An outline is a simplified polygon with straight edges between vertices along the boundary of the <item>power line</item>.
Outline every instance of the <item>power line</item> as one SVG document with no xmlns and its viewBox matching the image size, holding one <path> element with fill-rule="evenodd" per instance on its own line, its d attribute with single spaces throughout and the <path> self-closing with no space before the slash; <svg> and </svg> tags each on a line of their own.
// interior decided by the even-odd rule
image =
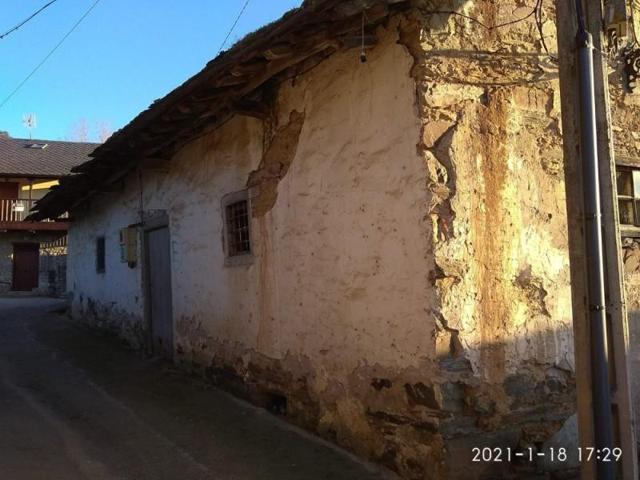
<svg viewBox="0 0 640 480">
<path fill-rule="evenodd" d="M 536 12 L 535 19 L 538 32 L 541 44 L 547 55 L 552 61 L 557 63 L 559 59 L 551 54 L 547 45 L 544 34 L 543 13 L 543 4 L 544 0 L 538 0 L 538 2 L 536 5 Z"/>
<path fill-rule="evenodd" d="M 0 39 L 2 39 L 10 34 L 14 32 L 31 20 L 48 7 L 58 0 L 52 0 L 43 6 L 38 10 L 17 25 L 1 35 L 0 34 Z"/>
<path fill-rule="evenodd" d="M 469 20 L 477 24 L 487 30 L 490 31 L 522 22 L 535 15 L 538 9 L 538 2 L 536 5 L 527 15 L 513 20 L 498 24 L 490 25 L 486 24 L 477 18 L 473 17 L 469 15 L 452 10 L 425 10 L 423 13 L 430 15 L 452 15 L 461 17 Z"/>
<path fill-rule="evenodd" d="M 232 26 L 221 45 L 216 54 L 216 56 L 221 52 L 225 45 L 228 40 L 235 29 L 240 19 L 244 13 L 247 7 L 250 2 L 250 0 L 246 0 L 243 6 L 235 20 Z"/>
<path fill-rule="evenodd" d="M 98 4 L 102 0 L 96 0 L 72 27 L 51 50 L 43 59 L 18 85 L 0 104 L 0 109 L 19 91 L 30 78 L 34 75 L 73 32 Z"/>
<path fill-rule="evenodd" d="M 492 31 L 523 22 L 534 16 L 534 18 L 542 46 L 549 58 L 553 61 L 558 61 L 555 57 L 551 55 L 545 40 L 543 32 L 543 0 L 536 0 L 536 3 L 532 10 L 527 14 L 519 18 L 502 23 L 490 25 L 486 24 L 479 19 L 475 17 L 462 13 L 451 10 L 430 10 L 424 11 L 422 12 L 429 15 L 446 14 L 461 17 L 471 21 L 488 31 Z"/>
</svg>

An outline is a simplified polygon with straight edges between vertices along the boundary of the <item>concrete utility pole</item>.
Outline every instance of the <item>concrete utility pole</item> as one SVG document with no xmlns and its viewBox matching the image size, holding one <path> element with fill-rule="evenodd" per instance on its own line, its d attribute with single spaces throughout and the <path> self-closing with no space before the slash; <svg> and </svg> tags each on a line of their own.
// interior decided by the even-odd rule
<svg viewBox="0 0 640 480">
<path fill-rule="evenodd" d="M 618 478 L 638 480 L 638 472 L 634 429 L 628 378 L 628 332 L 618 218 L 615 163 L 609 105 L 609 89 L 606 66 L 601 53 L 605 50 L 603 26 L 603 7 L 600 0 L 556 0 L 556 9 L 560 78 L 570 259 L 580 446 L 585 450 L 591 448 L 621 447 L 624 454 L 618 466 L 595 460 L 582 463 L 582 478 L 604 480 Z M 585 20 L 580 27 L 578 19 L 581 12 Z"/>
</svg>

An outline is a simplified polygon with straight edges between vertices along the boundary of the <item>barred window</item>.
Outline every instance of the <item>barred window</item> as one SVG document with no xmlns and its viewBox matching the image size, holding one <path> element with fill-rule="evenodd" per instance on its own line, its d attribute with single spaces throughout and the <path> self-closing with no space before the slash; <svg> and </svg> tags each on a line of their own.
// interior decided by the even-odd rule
<svg viewBox="0 0 640 480">
<path fill-rule="evenodd" d="M 247 191 L 246 190 L 226 195 L 222 201 L 222 205 L 224 220 L 224 234 L 225 252 L 227 260 L 226 265 L 239 265 L 246 264 L 250 259 L 252 253 L 251 232 L 251 224 L 250 203 Z"/>
<path fill-rule="evenodd" d="M 226 206 L 227 229 L 228 251 L 228 256 L 236 256 L 251 253 L 251 248 L 249 234 L 249 224 L 248 201 L 244 200 Z"/>
</svg>

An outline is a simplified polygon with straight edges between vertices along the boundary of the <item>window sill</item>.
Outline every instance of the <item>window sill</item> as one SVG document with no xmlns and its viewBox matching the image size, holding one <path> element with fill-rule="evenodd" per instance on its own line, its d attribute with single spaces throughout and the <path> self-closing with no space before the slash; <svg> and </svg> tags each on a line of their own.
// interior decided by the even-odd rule
<svg viewBox="0 0 640 480">
<path fill-rule="evenodd" d="M 629 225 L 621 225 L 620 228 L 620 232 L 622 237 L 625 238 L 640 238 L 640 227 L 633 226 Z"/>
<path fill-rule="evenodd" d="M 247 266 L 253 264 L 254 260 L 253 254 L 246 254 L 242 255 L 239 255 L 225 258 L 224 267 L 230 267 Z"/>
</svg>

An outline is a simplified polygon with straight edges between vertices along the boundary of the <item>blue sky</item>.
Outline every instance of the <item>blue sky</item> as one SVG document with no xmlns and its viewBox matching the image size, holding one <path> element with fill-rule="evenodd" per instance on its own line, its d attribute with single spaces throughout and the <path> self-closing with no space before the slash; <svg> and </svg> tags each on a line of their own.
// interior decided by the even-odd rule
<svg viewBox="0 0 640 480">
<path fill-rule="evenodd" d="M 91 13 L 42 67 L 0 111 L 0 130 L 7 130 L 12 137 L 28 137 L 28 132 L 22 121 L 24 113 L 37 114 L 37 126 L 32 137 L 46 139 L 70 139 L 83 119 L 88 126 L 91 141 L 96 139 L 98 124 L 108 124 L 113 131 L 121 128 L 154 100 L 163 96 L 202 68 L 215 55 L 243 5 L 245 0 L 102 0 Z M 0 41 L 0 103 L 25 78 L 91 5 L 94 0 L 58 0 L 20 29 Z M 301 0 L 252 0 L 227 43 L 227 48 L 247 33 L 279 17 L 288 10 L 300 5 Z M 0 0 L 0 35 L 46 4 L 49 0 Z"/>
</svg>

